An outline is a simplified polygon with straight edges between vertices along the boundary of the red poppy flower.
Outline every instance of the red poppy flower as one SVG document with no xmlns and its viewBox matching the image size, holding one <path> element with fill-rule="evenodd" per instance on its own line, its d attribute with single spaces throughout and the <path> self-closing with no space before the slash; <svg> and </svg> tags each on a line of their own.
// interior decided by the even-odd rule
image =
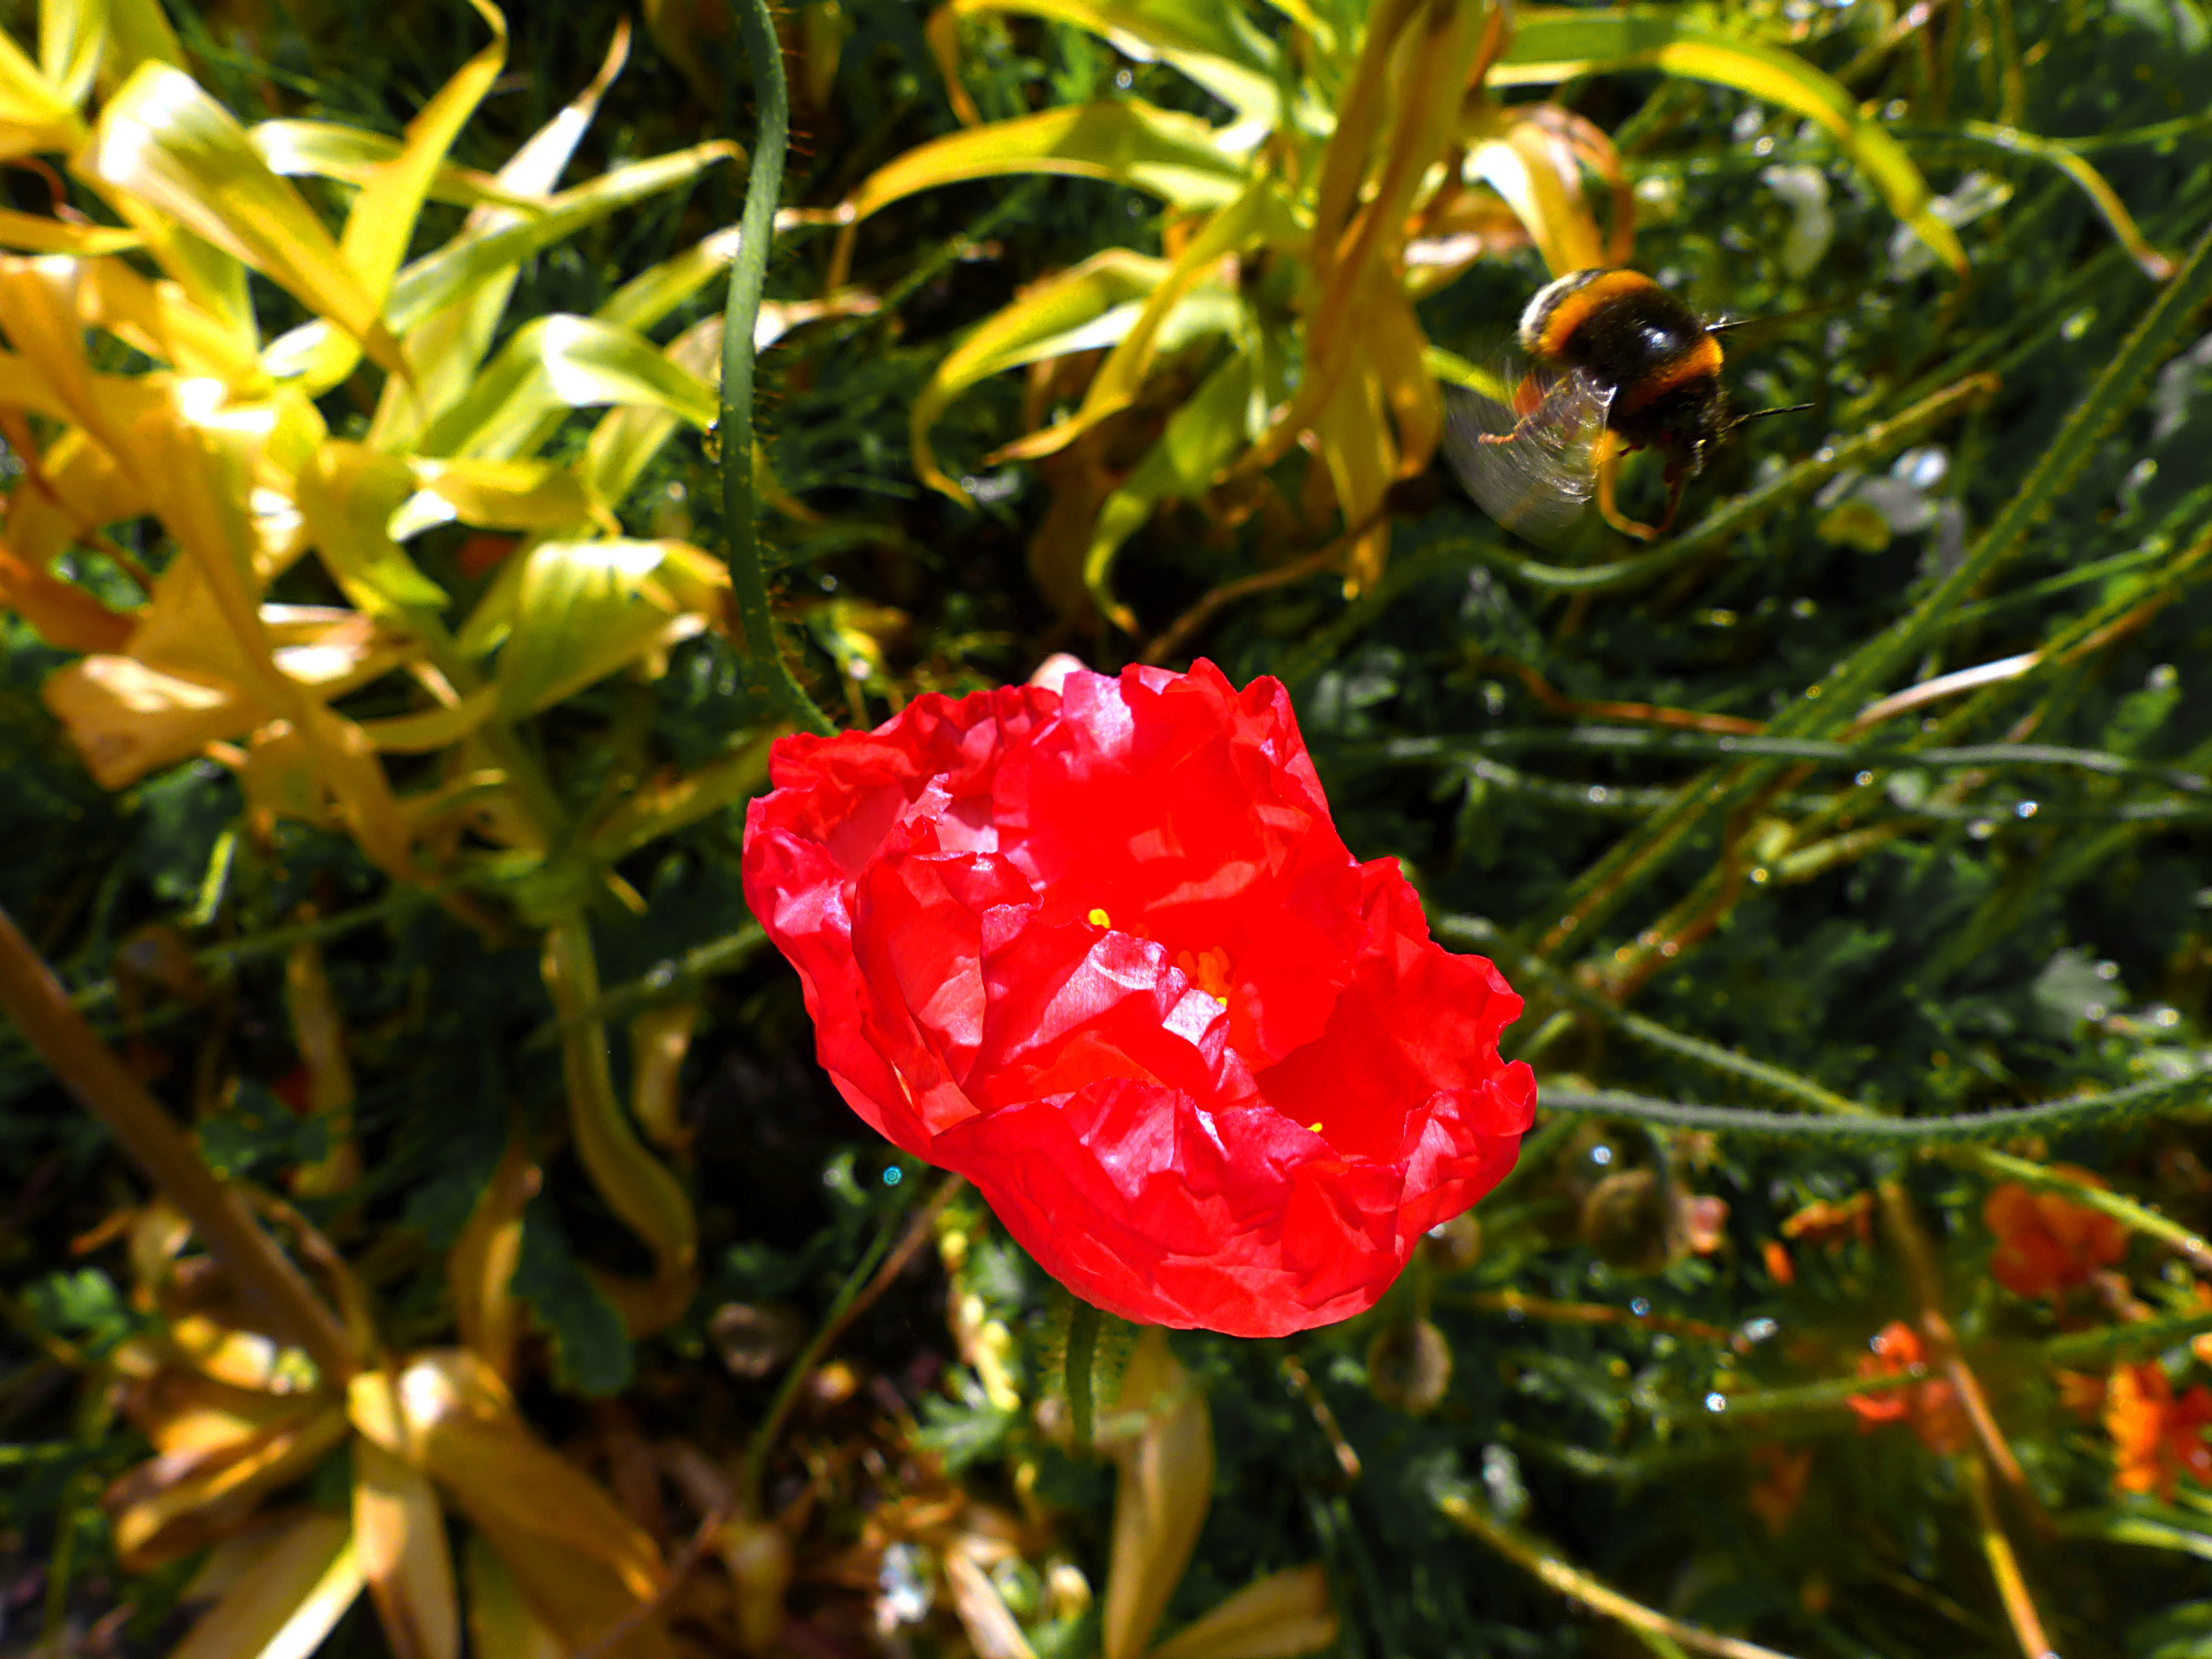
<svg viewBox="0 0 2212 1659">
<path fill-rule="evenodd" d="M 1990 1269 L 1998 1282 L 2021 1296 L 2058 1301 L 2070 1290 L 2089 1283 L 2100 1270 L 2122 1259 L 2127 1249 L 2126 1231 L 2116 1219 L 2055 1193 L 2034 1191 L 2020 1183 L 2006 1182 L 1991 1188 L 1985 1200 L 1983 1216 L 1996 1243 Z M 2100 1188 L 2106 1183 L 2088 1171 L 2063 1164 L 2053 1168 Z"/>
<path fill-rule="evenodd" d="M 1203 660 L 1186 676 L 1146 667 L 952 698 L 925 695 L 873 732 L 781 738 L 772 757 L 773 793 L 750 805 L 743 863 L 747 902 L 801 978 L 822 1062 L 856 1112 L 900 1148 L 967 1176 L 1041 1265 L 1092 1304 L 1135 1321 L 1249 1335 L 1276 1335 L 1348 1317 L 1374 1304 L 1427 1230 L 1467 1209 L 1510 1168 L 1535 1103 L 1533 1074 L 1498 1057 L 1496 1038 L 1522 1006 L 1488 961 L 1442 951 L 1394 860 L 1357 864 L 1338 836 L 1282 685 L 1263 678 L 1240 694 Z"/>
</svg>

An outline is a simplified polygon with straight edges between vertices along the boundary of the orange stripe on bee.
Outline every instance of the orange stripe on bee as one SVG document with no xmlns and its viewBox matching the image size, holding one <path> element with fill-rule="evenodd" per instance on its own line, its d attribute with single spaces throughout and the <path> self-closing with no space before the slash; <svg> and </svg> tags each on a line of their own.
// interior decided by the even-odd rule
<svg viewBox="0 0 2212 1659">
<path fill-rule="evenodd" d="M 1708 333 L 1658 370 L 1642 376 L 1632 386 L 1623 387 L 1619 412 L 1626 414 L 1648 406 L 1668 392 L 1690 381 L 1718 375 L 1723 360 L 1719 342 Z"/>
<path fill-rule="evenodd" d="M 1537 356 L 1555 358 L 1564 355 L 1565 343 L 1594 311 L 1607 302 L 1657 286 L 1651 278 L 1639 272 L 1624 269 L 1607 271 L 1565 294 L 1553 304 L 1533 346 Z"/>
</svg>

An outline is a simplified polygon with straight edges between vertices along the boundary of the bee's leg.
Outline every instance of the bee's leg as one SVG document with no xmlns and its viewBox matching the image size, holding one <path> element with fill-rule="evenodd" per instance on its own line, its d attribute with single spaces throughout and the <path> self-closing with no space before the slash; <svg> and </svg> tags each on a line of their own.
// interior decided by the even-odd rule
<svg viewBox="0 0 2212 1659">
<path fill-rule="evenodd" d="M 1624 517 L 1616 504 L 1616 482 L 1620 451 L 1612 441 L 1614 435 L 1608 431 L 1601 441 L 1595 471 L 1595 496 L 1599 511 L 1605 522 L 1618 531 L 1644 541 L 1654 540 L 1665 532 L 1666 522 L 1655 528 Z M 1671 522 L 1673 501 L 1671 495 L 1668 522 Z"/>
<path fill-rule="evenodd" d="M 1521 417 L 1511 430 L 1504 433 L 1484 433 L 1476 434 L 1476 441 L 1486 445 L 1504 445 L 1515 442 L 1522 439 L 1533 423 L 1535 416 L 1532 413 Z"/>
</svg>

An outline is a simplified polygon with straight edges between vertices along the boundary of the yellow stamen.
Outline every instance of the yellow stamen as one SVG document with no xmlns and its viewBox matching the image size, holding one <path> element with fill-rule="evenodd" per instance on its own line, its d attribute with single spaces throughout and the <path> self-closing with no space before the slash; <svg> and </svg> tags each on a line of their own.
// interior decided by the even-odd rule
<svg viewBox="0 0 2212 1659">
<path fill-rule="evenodd" d="M 1318 1134 L 1322 1131 L 1322 1124 L 1320 1121 L 1309 1126 L 1310 1132 Z"/>
<path fill-rule="evenodd" d="M 1188 951 L 1178 952 L 1174 962 L 1194 986 L 1225 1004 L 1230 999 L 1233 986 L 1227 952 L 1217 946 L 1194 954 Z"/>
<path fill-rule="evenodd" d="M 1088 914 L 1087 920 L 1091 925 L 1102 927 L 1111 927 L 1109 915 L 1102 908 L 1094 908 Z"/>
</svg>

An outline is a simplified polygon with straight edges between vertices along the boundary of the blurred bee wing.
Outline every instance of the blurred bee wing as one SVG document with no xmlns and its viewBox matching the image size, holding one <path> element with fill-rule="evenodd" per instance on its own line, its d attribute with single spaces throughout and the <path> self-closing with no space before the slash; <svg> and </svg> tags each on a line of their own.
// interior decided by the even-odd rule
<svg viewBox="0 0 2212 1659">
<path fill-rule="evenodd" d="M 1548 374 L 1538 370 L 1517 380 L 1516 396 L 1528 413 L 1464 387 L 1446 388 L 1447 422 L 1441 447 L 1468 493 L 1498 522 L 1539 545 L 1554 548 L 1567 540 L 1589 504 L 1595 488 L 1595 446 L 1603 431 L 1613 392 L 1579 372 Z"/>
</svg>

